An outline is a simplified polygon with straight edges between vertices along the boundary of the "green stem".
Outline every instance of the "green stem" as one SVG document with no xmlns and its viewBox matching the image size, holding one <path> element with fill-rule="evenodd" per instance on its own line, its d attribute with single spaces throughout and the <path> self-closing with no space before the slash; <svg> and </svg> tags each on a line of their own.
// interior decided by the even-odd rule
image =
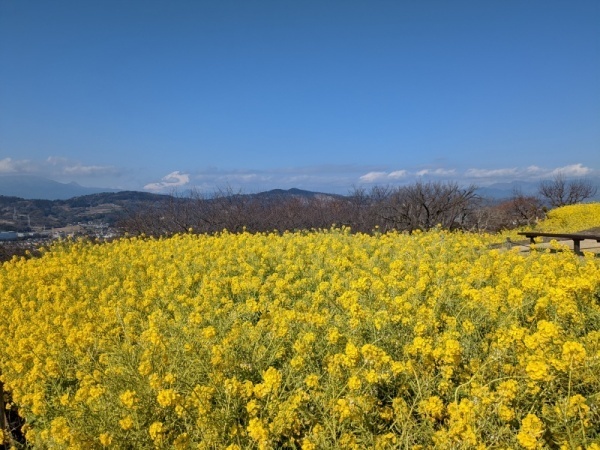
<svg viewBox="0 0 600 450">
<path fill-rule="evenodd" d="M 568 387 L 568 394 L 565 407 L 564 413 L 564 417 L 565 425 L 569 441 L 569 445 L 573 448 L 573 441 L 568 421 L 569 421 L 568 416 L 569 411 L 568 410 L 571 397 L 572 383 L 572 361 L 569 368 Z"/>
</svg>

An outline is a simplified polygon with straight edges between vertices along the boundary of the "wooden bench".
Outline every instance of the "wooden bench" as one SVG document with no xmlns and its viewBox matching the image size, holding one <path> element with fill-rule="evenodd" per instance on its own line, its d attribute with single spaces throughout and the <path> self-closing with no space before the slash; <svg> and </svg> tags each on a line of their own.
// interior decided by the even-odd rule
<svg viewBox="0 0 600 450">
<path fill-rule="evenodd" d="M 527 236 L 530 240 L 531 244 L 535 243 L 534 239 L 537 237 L 542 237 L 559 238 L 572 240 L 574 244 L 573 247 L 574 252 L 580 255 L 582 254 L 580 247 L 581 241 L 586 239 L 595 240 L 600 243 L 600 235 L 595 235 L 576 233 L 558 233 L 536 232 L 520 232 L 517 234 Z"/>
</svg>

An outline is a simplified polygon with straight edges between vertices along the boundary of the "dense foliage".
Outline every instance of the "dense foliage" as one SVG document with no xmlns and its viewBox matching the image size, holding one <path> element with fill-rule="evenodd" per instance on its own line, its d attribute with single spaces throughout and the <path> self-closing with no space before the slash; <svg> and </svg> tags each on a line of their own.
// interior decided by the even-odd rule
<svg viewBox="0 0 600 450">
<path fill-rule="evenodd" d="M 581 258 L 570 252 L 551 253 L 492 250 L 490 236 L 435 230 L 424 233 L 352 234 L 342 228 L 322 232 L 206 235 L 183 234 L 161 239 L 135 238 L 100 244 L 85 242 L 57 244 L 37 259 L 14 259 L 0 268 L 0 331 L 5 343 L 0 359 L 1 380 L 25 419 L 27 440 L 36 448 L 324 448 L 527 448 L 555 447 L 599 449 L 600 426 L 600 260 L 590 255 Z"/>
</svg>

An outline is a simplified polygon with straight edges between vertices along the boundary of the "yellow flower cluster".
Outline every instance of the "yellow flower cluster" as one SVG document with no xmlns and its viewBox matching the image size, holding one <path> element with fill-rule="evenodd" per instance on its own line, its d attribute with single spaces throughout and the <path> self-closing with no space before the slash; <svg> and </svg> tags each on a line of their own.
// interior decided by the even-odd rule
<svg viewBox="0 0 600 450">
<path fill-rule="evenodd" d="M 0 354 L 0 377 L 25 420 L 27 441 L 33 448 L 263 448 L 542 448 L 546 447 L 591 448 L 600 438 L 600 260 L 589 255 L 581 258 L 571 252 L 526 254 L 488 248 L 493 237 L 436 230 L 426 233 L 365 235 L 336 229 L 303 233 L 180 235 L 159 239 L 124 239 L 102 244 L 84 242 L 58 243 L 35 259 L 14 259 L 0 267 L 0 332 L 5 346 Z"/>
<path fill-rule="evenodd" d="M 600 226 L 600 203 L 582 203 L 560 207 L 549 211 L 546 219 L 536 226 L 536 231 L 553 232 L 563 232 L 567 233 L 572 232 L 582 231 Z"/>
</svg>

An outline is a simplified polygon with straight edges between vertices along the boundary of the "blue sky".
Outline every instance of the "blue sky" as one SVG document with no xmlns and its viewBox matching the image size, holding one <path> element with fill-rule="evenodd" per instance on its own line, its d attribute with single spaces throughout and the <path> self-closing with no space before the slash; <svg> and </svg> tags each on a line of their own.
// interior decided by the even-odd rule
<svg viewBox="0 0 600 450">
<path fill-rule="evenodd" d="M 542 179 L 559 171 L 577 177 L 600 176 L 600 4 L 599 0 L 379 1 L 316 1 L 52 0 L 3 0 L 0 4 L 0 174 L 30 174 L 90 186 L 167 192 L 192 187 L 209 192 L 226 186 L 251 192 L 275 188 L 298 188 L 344 193 L 357 186 L 405 184 L 418 179 L 451 179 L 483 185 L 501 181 Z"/>
</svg>

